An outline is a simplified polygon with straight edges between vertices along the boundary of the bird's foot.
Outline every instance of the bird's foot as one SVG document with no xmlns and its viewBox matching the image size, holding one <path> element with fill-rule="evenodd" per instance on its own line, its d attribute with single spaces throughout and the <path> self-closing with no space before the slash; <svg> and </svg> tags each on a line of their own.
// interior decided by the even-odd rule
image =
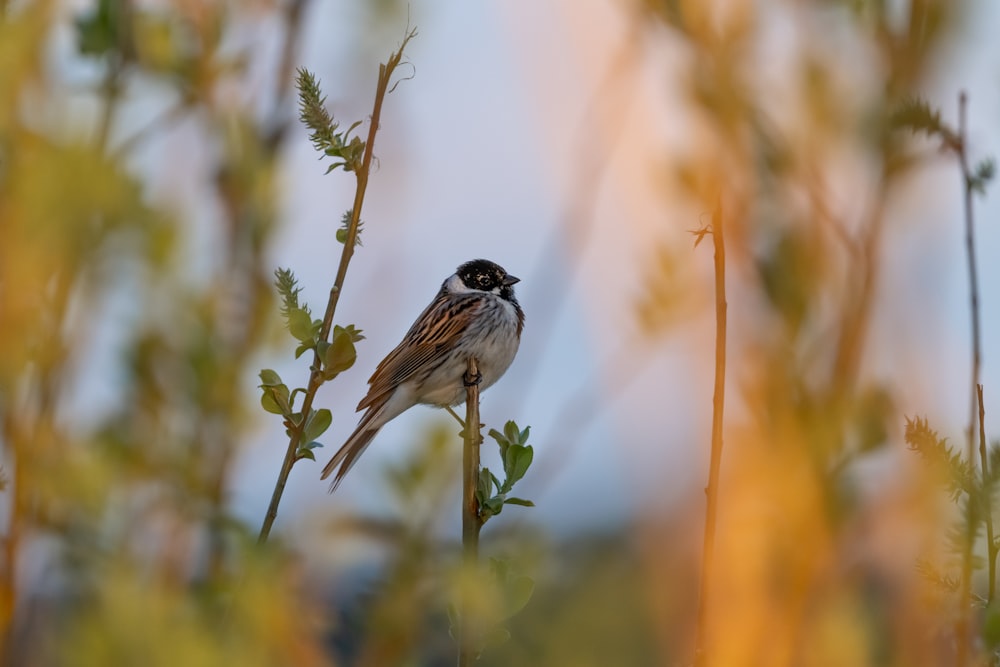
<svg viewBox="0 0 1000 667">
<path fill-rule="evenodd" d="M 479 371 L 475 375 L 470 377 L 468 373 L 465 373 L 463 377 L 463 382 L 465 387 L 478 386 L 482 380 L 482 375 Z"/>
</svg>

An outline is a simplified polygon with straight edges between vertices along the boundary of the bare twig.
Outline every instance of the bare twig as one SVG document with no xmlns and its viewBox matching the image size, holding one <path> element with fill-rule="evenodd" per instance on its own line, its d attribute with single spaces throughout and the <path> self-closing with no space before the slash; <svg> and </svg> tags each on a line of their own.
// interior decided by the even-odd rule
<svg viewBox="0 0 1000 667">
<path fill-rule="evenodd" d="M 971 383 L 972 395 L 967 436 L 968 460 L 974 461 L 977 393 L 981 363 L 978 282 L 975 249 L 973 206 L 973 178 L 968 165 L 966 124 L 967 96 L 963 90 L 959 95 L 959 128 L 957 145 L 953 146 L 958 158 L 964 182 L 964 207 L 965 237 L 969 278 L 970 302 L 972 337 Z M 975 536 L 975 530 L 972 524 L 972 503 L 970 498 L 967 537 L 963 554 L 960 598 L 962 602 L 956 627 L 958 650 L 956 660 L 957 667 L 963 667 L 967 660 L 967 646 L 970 610 L 967 601 L 971 593 L 972 546 Z"/>
<path fill-rule="evenodd" d="M 480 446 L 482 441 L 479 410 L 479 385 L 481 378 L 475 357 L 470 356 L 464 381 L 467 390 L 465 427 L 463 431 L 464 444 L 463 455 L 462 532 L 464 567 L 473 572 L 478 565 L 479 535 L 483 524 L 476 492 L 480 468 Z M 472 664 L 476 660 L 477 626 L 472 616 L 474 606 L 470 601 L 471 587 L 466 584 L 461 590 L 462 601 L 459 616 L 458 641 L 459 645 L 458 666 L 465 667 Z"/>
<path fill-rule="evenodd" d="M 982 470 L 983 488 L 986 495 L 984 501 L 984 519 L 986 524 L 988 565 L 988 584 L 987 603 L 992 602 L 995 595 L 996 575 L 996 558 L 998 549 L 994 539 L 994 526 L 992 520 L 992 509 L 991 504 L 987 444 L 985 430 L 985 412 L 983 396 L 983 384 L 978 384 L 977 389 L 978 414 L 979 428 L 979 448 Z"/>
<path fill-rule="evenodd" d="M 833 369 L 831 395 L 840 402 L 856 381 L 871 313 L 880 266 L 878 261 L 885 224 L 885 206 L 891 175 L 888 169 L 884 168 L 879 178 L 878 191 L 873 206 L 866 219 L 852 255 L 854 260 L 851 267 L 848 290 L 846 294 L 842 327 L 837 342 Z"/>
<path fill-rule="evenodd" d="M 191 107 L 190 102 L 186 100 L 182 100 L 163 110 L 144 126 L 118 144 L 111 153 L 114 158 L 119 159 L 130 153 L 134 148 L 151 136 L 168 128 L 180 120 Z"/>
<path fill-rule="evenodd" d="M 959 94 L 959 139 L 956 150 L 964 182 L 964 206 L 965 240 L 969 279 L 972 345 L 971 394 L 968 439 L 970 461 L 974 449 L 977 397 L 981 364 L 980 319 L 979 308 L 978 277 L 975 249 L 974 220 L 973 208 L 974 180 L 968 163 L 967 146 L 967 96 L 964 91 Z"/>
<path fill-rule="evenodd" d="M 378 130 L 382 106 L 393 72 L 402 60 L 403 52 L 407 44 L 417 33 L 413 28 L 406 35 L 402 43 L 384 64 L 380 64 L 376 93 L 361 168 L 356 171 L 356 189 L 353 208 L 334 284 L 331 288 L 327 305 L 319 334 L 319 340 L 328 341 L 335 312 L 346 276 L 347 269 L 355 249 L 359 223 L 370 171 L 376 134 Z M 310 378 L 303 400 L 301 411 L 302 418 L 293 427 L 286 452 L 258 540 L 263 543 L 267 540 L 291 469 L 296 459 L 296 455 L 308 417 L 311 411 L 316 392 L 323 382 L 322 373 L 322 361 L 317 350 L 314 355 Z"/>
<path fill-rule="evenodd" d="M 727 311 L 725 280 L 725 242 L 723 218 L 720 201 L 713 215 L 712 236 L 715 250 L 714 258 L 716 326 L 715 369 L 710 465 L 708 485 L 705 490 L 707 499 L 706 508 L 696 645 L 696 666 L 707 664 L 706 637 L 708 598 L 713 563 L 719 487 L 719 478 L 723 445 L 722 436 L 725 390 Z"/>
</svg>

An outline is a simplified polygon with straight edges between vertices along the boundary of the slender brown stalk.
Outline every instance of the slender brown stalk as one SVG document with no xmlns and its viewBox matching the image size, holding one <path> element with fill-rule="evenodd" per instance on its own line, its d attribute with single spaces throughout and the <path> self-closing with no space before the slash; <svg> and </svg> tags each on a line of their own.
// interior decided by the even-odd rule
<svg viewBox="0 0 1000 667">
<path fill-rule="evenodd" d="M 467 571 L 474 571 L 478 565 L 480 532 L 483 524 L 476 492 L 478 478 L 480 470 L 480 446 L 482 441 L 479 408 L 479 385 L 481 378 L 475 357 L 468 359 L 467 371 L 463 380 L 467 389 L 463 455 L 462 521 L 463 565 Z M 470 600 L 473 593 L 470 586 L 464 584 L 461 593 L 461 607 L 459 615 L 458 641 L 459 645 L 458 667 L 467 667 L 476 661 L 477 625 L 473 616 L 474 606 Z"/>
<path fill-rule="evenodd" d="M 985 429 L 985 412 L 983 396 L 983 385 L 979 384 L 976 388 L 977 392 L 979 431 L 979 449 L 981 462 L 983 485 L 987 495 L 984 501 L 984 519 L 986 524 L 988 564 L 988 588 L 987 601 L 992 602 L 995 596 L 996 576 L 996 558 L 998 549 L 994 541 L 994 526 L 992 520 L 992 509 L 989 494 L 989 481 L 988 453 Z"/>
<path fill-rule="evenodd" d="M 399 48 L 389 57 L 386 63 L 380 64 L 376 94 L 361 166 L 356 172 L 356 189 L 353 208 L 334 284 L 331 289 L 319 336 L 320 341 L 328 341 L 336 308 L 345 279 L 348 266 L 354 252 L 362 208 L 369 177 L 376 134 L 379 127 L 382 106 L 393 72 L 402 60 L 403 51 L 416 32 L 412 29 L 407 34 Z M 303 417 L 291 430 L 288 446 L 257 542 L 267 542 L 290 471 L 296 460 L 296 455 L 307 419 L 312 407 L 316 392 L 323 382 L 319 352 L 315 351 L 310 378 L 304 397 L 300 413 Z"/>
<path fill-rule="evenodd" d="M 709 480 L 706 489 L 706 509 L 696 642 L 696 665 L 707 665 L 706 634 L 709 586 L 711 581 L 716 527 L 720 472 L 723 444 L 722 430 L 723 424 L 725 385 L 727 317 L 727 307 L 725 281 L 725 243 L 723 217 L 720 201 L 713 215 L 712 234 L 714 249 L 715 299 L 716 321 L 715 374 L 713 396 L 713 410 Z"/>
<path fill-rule="evenodd" d="M 964 207 L 965 241 L 969 280 L 972 347 L 971 372 L 971 394 L 968 437 L 970 460 L 972 459 L 976 418 L 977 394 L 981 364 L 981 347 L 978 278 L 978 274 L 975 250 L 974 216 L 973 209 L 974 181 L 968 162 L 966 121 L 967 115 L 967 94 L 963 91 L 959 96 L 959 137 L 957 152 L 964 183 Z"/>
<path fill-rule="evenodd" d="M 972 395 L 967 435 L 968 461 L 974 461 L 977 394 L 981 363 L 978 281 L 975 246 L 973 206 L 973 189 L 974 181 L 968 163 L 966 122 L 967 96 L 964 91 L 959 94 L 959 117 L 958 140 L 954 148 L 958 158 L 964 182 L 964 206 L 965 240 L 969 280 L 972 339 L 971 381 Z M 963 667 L 967 661 L 967 646 L 970 611 L 968 601 L 971 593 L 972 545 L 975 535 L 971 514 L 971 502 L 968 520 L 968 534 L 963 555 L 960 597 L 961 603 L 958 620 L 956 625 L 958 646 L 956 661 L 957 667 Z"/>
</svg>

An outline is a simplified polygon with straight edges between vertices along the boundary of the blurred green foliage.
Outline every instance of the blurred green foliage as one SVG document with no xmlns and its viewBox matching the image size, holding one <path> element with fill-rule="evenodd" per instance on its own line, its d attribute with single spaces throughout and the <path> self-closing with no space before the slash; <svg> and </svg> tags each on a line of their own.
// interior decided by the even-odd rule
<svg viewBox="0 0 1000 667">
<path fill-rule="evenodd" d="M 79 59 L 95 64 L 101 73 L 90 92 L 70 92 L 60 73 L 40 66 L 53 34 L 64 17 L 52 1 L 6 6 L 0 24 L 0 422 L 5 469 L 3 566 L 0 577 L 0 626 L 5 664 L 328 664 L 321 640 L 326 629 L 293 553 L 282 547 L 256 548 L 226 499 L 235 456 L 248 428 L 247 364 L 267 340 L 267 316 L 274 306 L 264 254 L 277 226 L 274 180 L 280 144 L 274 141 L 275 118 L 260 118 L 251 108 L 216 103 L 216 86 L 244 76 L 246 59 L 220 49 L 236 10 L 224 3 L 142 7 L 118 0 L 102 0 L 81 12 L 73 23 Z M 178 218 L 185 210 L 148 197 L 153 173 L 129 166 L 133 151 L 182 117 L 190 119 L 215 150 L 207 167 L 218 212 L 210 221 L 219 238 L 207 276 L 189 275 L 192 227 Z M 128 110 L 131 88 L 152 83 L 174 92 L 174 105 L 131 137 L 121 138 L 116 120 Z M 80 398 L 114 377 L 113 400 L 91 404 Z M 113 367 L 96 369 L 89 359 L 113 344 Z M 124 319 L 119 315 L 115 303 L 130 304 Z M 289 21 L 285 28 L 292 39 L 299 27 Z M 74 118 L 76 108 L 95 112 Z M 283 81 L 274 94 L 286 95 Z"/>
</svg>

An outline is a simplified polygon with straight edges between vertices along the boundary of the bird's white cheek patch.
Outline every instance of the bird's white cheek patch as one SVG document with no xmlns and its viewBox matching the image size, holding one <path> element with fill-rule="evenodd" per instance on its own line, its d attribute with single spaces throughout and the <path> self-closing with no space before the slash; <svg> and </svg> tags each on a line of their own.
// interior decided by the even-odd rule
<svg viewBox="0 0 1000 667">
<path fill-rule="evenodd" d="M 453 294 L 466 293 L 471 293 L 479 291 L 466 286 L 461 279 L 458 274 L 454 274 L 445 281 L 445 287 L 448 292 Z"/>
</svg>

